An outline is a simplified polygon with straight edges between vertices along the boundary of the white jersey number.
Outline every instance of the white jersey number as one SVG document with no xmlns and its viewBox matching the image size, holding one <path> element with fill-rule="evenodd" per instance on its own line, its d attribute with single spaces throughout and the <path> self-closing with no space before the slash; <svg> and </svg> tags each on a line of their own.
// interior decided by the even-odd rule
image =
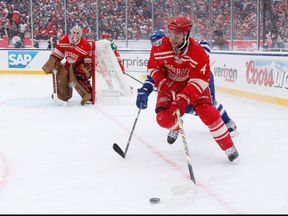
<svg viewBox="0 0 288 216">
<path fill-rule="evenodd" d="M 206 63 L 200 71 L 204 74 L 205 74 L 206 70 Z"/>
</svg>

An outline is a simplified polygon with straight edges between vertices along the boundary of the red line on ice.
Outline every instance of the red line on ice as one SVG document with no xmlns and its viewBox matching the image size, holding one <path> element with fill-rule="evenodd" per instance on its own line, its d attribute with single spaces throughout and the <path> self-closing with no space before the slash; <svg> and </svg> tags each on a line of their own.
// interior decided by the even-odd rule
<svg viewBox="0 0 288 216">
<path fill-rule="evenodd" d="M 182 173 L 186 178 L 190 180 L 190 176 L 186 172 L 177 164 L 170 160 L 146 142 L 139 137 L 140 136 L 135 135 L 138 139 L 140 141 L 147 147 L 155 154 L 160 158 L 166 162 L 168 164 Z M 196 185 L 201 187 L 209 196 L 214 198 L 217 202 L 221 204 L 232 213 L 236 214 L 240 214 L 239 211 L 238 211 L 228 203 L 222 199 L 213 192 L 208 189 L 205 185 L 203 185 L 197 181 L 196 184 Z M 131 133 L 131 129 L 129 130 L 123 125 L 118 121 L 111 116 L 109 115 L 101 109 L 97 107 L 97 108 L 100 112 L 106 116 L 114 122 L 123 128 Z"/>
</svg>

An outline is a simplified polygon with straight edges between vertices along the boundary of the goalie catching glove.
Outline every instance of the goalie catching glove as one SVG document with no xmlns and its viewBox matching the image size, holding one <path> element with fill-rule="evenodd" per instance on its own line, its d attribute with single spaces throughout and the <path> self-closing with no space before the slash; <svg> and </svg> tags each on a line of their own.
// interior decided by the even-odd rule
<svg viewBox="0 0 288 216">
<path fill-rule="evenodd" d="M 178 94 L 173 102 L 172 102 L 169 110 L 174 114 L 177 109 L 179 108 L 180 112 L 180 115 L 183 116 L 186 110 L 186 107 L 190 104 L 190 100 L 189 96 L 185 93 L 181 93 L 179 94 Z"/>
<path fill-rule="evenodd" d="M 87 78 L 90 79 L 93 71 L 92 68 L 92 64 L 88 63 L 83 63 L 85 64 L 81 64 L 82 69 L 84 72 Z"/>
</svg>

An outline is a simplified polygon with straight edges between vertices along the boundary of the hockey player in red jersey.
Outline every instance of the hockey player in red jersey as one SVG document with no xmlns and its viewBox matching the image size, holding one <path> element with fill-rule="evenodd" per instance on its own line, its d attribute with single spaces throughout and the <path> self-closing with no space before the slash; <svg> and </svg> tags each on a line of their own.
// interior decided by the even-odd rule
<svg viewBox="0 0 288 216">
<path fill-rule="evenodd" d="M 177 117 L 175 113 L 176 109 L 180 109 L 180 115 L 183 116 L 188 105 L 192 104 L 195 111 L 203 122 L 209 129 L 214 139 L 223 151 L 224 150 L 230 161 L 239 162 L 239 154 L 234 145 L 228 130 L 223 121 L 217 109 L 213 106 L 209 87 L 208 86 L 210 79 L 210 66 L 209 57 L 199 43 L 189 36 L 192 26 L 192 22 L 188 16 L 176 15 L 168 24 L 168 37 L 163 38 L 160 43 L 158 43 L 152 47 L 148 64 L 148 71 L 150 75 L 155 81 L 155 86 L 158 90 L 156 109 L 156 118 L 157 122 L 160 126 L 169 130 L 176 131 L 180 129 L 178 123 Z M 176 99 L 173 101 L 172 91 L 176 93 Z"/>
<path fill-rule="evenodd" d="M 65 101 L 69 100 L 72 96 L 73 86 L 82 98 L 81 105 L 83 105 L 92 98 L 92 88 L 89 80 L 92 74 L 92 52 L 91 47 L 89 43 L 82 35 L 82 30 L 80 26 L 76 25 L 71 30 L 71 34 L 64 35 L 60 39 L 49 59 L 42 69 L 48 74 L 56 67 L 57 72 L 56 76 L 57 84 L 57 92 L 58 98 Z M 65 58 L 66 61 L 63 67 L 59 62 Z"/>
</svg>

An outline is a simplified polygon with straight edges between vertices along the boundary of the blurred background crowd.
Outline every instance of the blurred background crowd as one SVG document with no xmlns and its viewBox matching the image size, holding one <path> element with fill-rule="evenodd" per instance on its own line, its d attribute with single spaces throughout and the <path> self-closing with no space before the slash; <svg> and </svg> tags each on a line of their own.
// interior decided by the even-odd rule
<svg viewBox="0 0 288 216">
<path fill-rule="evenodd" d="M 238 41 L 255 40 L 263 49 L 270 50 L 274 48 L 281 48 L 281 51 L 288 49 L 287 45 L 288 33 L 288 5 L 287 7 L 288 0 L 192 0 L 90 0 L 2 0 L 0 3 L 0 39 L 7 35 L 10 43 L 13 37 L 18 36 L 22 41 L 25 47 L 25 43 L 24 36 L 29 37 L 36 41 L 39 40 L 49 40 L 49 31 L 53 31 L 53 36 L 57 41 L 64 34 L 69 34 L 72 27 L 77 24 L 83 28 L 83 36 L 88 39 L 95 40 L 99 40 L 103 32 L 109 33 L 114 40 L 148 40 L 152 32 L 158 29 L 164 29 L 167 33 L 167 24 L 172 17 L 177 14 L 187 15 L 191 17 L 193 22 L 192 37 L 198 39 L 206 39 L 211 43 L 216 43 L 215 38 L 223 40 L 229 41 L 230 47 L 233 40 Z"/>
</svg>

